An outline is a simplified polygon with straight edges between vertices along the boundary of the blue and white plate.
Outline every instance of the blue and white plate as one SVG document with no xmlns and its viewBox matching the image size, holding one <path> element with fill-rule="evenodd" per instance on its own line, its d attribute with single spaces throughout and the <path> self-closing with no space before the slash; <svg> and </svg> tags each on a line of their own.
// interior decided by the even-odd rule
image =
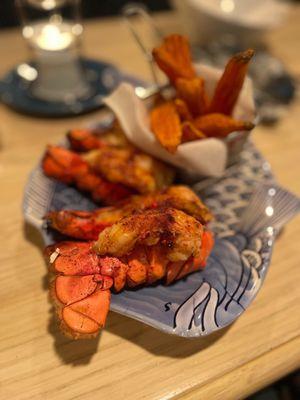
<svg viewBox="0 0 300 400">
<path fill-rule="evenodd" d="M 209 225 L 216 237 L 215 245 L 204 271 L 196 272 L 169 286 L 159 285 L 133 290 L 125 290 L 121 293 L 112 295 L 111 310 L 143 322 L 165 332 L 185 337 L 195 337 L 207 335 L 230 324 L 242 314 L 254 299 L 263 282 L 270 264 L 273 245 L 276 234 L 300 209 L 300 199 L 276 184 L 269 165 L 249 141 L 241 156 L 240 162 L 229 168 L 221 179 L 200 182 L 193 186 L 215 215 L 215 220 Z M 73 188 L 45 177 L 39 164 L 31 173 L 25 191 L 23 209 L 25 220 L 34 226 L 40 231 L 46 245 L 54 242 L 54 235 L 44 224 L 43 217 L 48 211 L 58 209 L 93 209 L 97 206 L 89 199 Z"/>
<path fill-rule="evenodd" d="M 89 97 L 77 99 L 71 102 L 59 101 L 48 101 L 40 99 L 34 96 L 31 89 L 32 81 L 24 79 L 18 72 L 18 66 L 9 71 L 0 81 L 0 99 L 3 103 L 17 111 L 27 114 L 42 117 L 55 118 L 59 117 L 74 116 L 93 111 L 103 106 L 103 98 L 110 93 L 123 81 L 139 85 L 143 82 L 134 76 L 125 74 L 111 64 L 101 61 L 83 58 L 81 63 L 87 82 L 92 89 Z M 27 63 L 28 66 L 34 67 L 35 63 Z"/>
</svg>

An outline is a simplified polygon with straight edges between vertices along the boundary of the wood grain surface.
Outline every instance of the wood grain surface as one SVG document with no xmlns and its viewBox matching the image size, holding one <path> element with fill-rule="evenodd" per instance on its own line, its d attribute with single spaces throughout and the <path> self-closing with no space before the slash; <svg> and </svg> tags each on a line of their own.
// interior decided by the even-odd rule
<svg viewBox="0 0 300 400">
<path fill-rule="evenodd" d="M 300 267 L 300 216 L 289 223 L 277 240 L 270 270 L 264 285 L 253 304 L 232 326 L 206 338 L 190 340 L 168 336 L 138 322 L 110 312 L 106 328 L 97 340 L 74 342 L 64 337 L 58 332 L 47 296 L 47 271 L 42 255 L 42 243 L 37 233 L 23 222 L 21 207 L 23 190 L 28 174 L 39 158 L 46 144 L 58 142 L 68 128 L 82 126 L 99 117 L 100 112 L 72 119 L 53 120 L 32 118 L 18 114 L 0 105 L 0 175 L 1 181 L 0 206 L 0 283 L 0 399 L 34 400 L 103 399 L 117 400 L 124 399 L 241 399 L 300 366 Z M 280 183 L 300 195 L 300 103 L 298 99 L 289 108 L 287 113 L 274 128 L 257 127 L 254 134 L 254 141 L 271 163 Z M 123 23 L 118 19 L 92 21 L 86 24 L 84 47 L 86 55 L 109 60 L 125 70 L 147 78 L 149 71 Z M 268 36 L 268 42 L 272 52 L 285 61 L 287 67 L 298 77 L 300 73 L 299 38 L 300 7 L 296 7 L 284 27 Z M 13 30 L 0 32 L 1 65 L 0 73 L 4 74 L 7 69 L 28 56 L 19 32 Z M 169 13 L 157 16 L 158 24 L 167 32 L 180 30 L 175 14 Z"/>
</svg>

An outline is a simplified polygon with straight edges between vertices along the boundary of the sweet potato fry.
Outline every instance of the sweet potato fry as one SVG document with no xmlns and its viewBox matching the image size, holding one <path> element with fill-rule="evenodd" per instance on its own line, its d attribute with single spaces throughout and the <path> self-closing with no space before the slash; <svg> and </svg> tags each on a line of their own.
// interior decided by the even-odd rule
<svg viewBox="0 0 300 400">
<path fill-rule="evenodd" d="M 184 121 L 181 126 L 182 130 L 182 142 L 186 142 L 195 140 L 200 139 L 206 138 L 206 136 L 202 131 L 198 130 L 194 124 L 190 121 Z"/>
<path fill-rule="evenodd" d="M 223 73 L 216 87 L 209 109 L 209 113 L 220 113 L 228 115 L 231 115 L 232 112 L 237 100 L 244 82 L 245 77 L 247 72 L 249 63 L 254 53 L 253 49 L 249 49 L 245 51 L 237 54 L 232 57 L 227 64 Z"/>
<path fill-rule="evenodd" d="M 187 120 L 189 121 L 193 119 L 191 112 L 190 112 L 186 103 L 184 100 L 177 98 L 174 100 L 174 104 L 176 108 L 177 113 L 179 114 L 181 121 L 185 121 Z"/>
<path fill-rule="evenodd" d="M 153 49 L 152 53 L 154 59 L 159 67 L 168 77 L 173 84 L 177 78 L 181 77 L 190 79 L 195 77 L 196 75 L 192 62 L 189 43 L 186 37 L 177 34 L 173 34 L 166 37 L 163 42 L 159 47 Z"/>
<path fill-rule="evenodd" d="M 199 77 L 192 78 L 194 79 L 178 78 L 175 83 L 177 91 L 177 96 L 186 102 L 187 105 L 193 116 L 198 116 L 206 112 L 207 105 L 208 101 L 207 96 L 205 92 L 204 81 L 203 79 Z"/>
<path fill-rule="evenodd" d="M 154 133 L 156 137 L 163 147 L 167 149 L 169 152 L 174 153 L 181 142 L 182 131 L 181 130 L 180 119 L 175 107 L 175 105 L 171 102 L 165 102 L 155 107 L 151 110 L 150 117 L 151 128 Z"/>
<path fill-rule="evenodd" d="M 194 121 L 195 127 L 209 137 L 213 136 L 218 137 L 226 137 L 230 133 L 234 131 L 250 130 L 253 129 L 254 125 L 252 122 L 246 121 L 242 121 L 234 119 L 230 116 L 218 113 L 212 113 L 203 116 L 197 117 Z"/>
</svg>

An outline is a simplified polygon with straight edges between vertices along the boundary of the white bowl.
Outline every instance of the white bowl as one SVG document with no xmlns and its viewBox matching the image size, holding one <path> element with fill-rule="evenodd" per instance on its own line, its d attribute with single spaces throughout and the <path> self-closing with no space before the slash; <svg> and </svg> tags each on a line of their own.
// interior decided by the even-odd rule
<svg viewBox="0 0 300 400">
<path fill-rule="evenodd" d="M 228 34 L 238 38 L 239 42 L 245 45 L 254 45 L 261 42 L 263 33 L 276 27 L 281 24 L 290 7 L 287 3 L 277 0 L 171 0 L 181 16 L 184 28 L 194 44 L 208 44 L 214 40 L 224 39 L 224 35 Z"/>
</svg>

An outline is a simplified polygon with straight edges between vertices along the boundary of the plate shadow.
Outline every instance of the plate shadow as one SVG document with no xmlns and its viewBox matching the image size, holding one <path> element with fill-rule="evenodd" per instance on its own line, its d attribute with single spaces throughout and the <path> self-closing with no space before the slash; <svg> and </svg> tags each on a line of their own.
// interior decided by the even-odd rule
<svg viewBox="0 0 300 400">
<path fill-rule="evenodd" d="M 173 358 L 185 358 L 205 349 L 212 345 L 224 335 L 225 335 L 230 328 L 229 326 L 210 335 L 197 338 L 186 338 L 168 334 L 158 330 L 141 322 L 138 321 L 114 312 L 110 312 L 108 318 L 105 329 L 111 333 L 127 341 L 129 341 L 143 348 L 150 353 L 160 356 L 165 356 Z"/>
</svg>

